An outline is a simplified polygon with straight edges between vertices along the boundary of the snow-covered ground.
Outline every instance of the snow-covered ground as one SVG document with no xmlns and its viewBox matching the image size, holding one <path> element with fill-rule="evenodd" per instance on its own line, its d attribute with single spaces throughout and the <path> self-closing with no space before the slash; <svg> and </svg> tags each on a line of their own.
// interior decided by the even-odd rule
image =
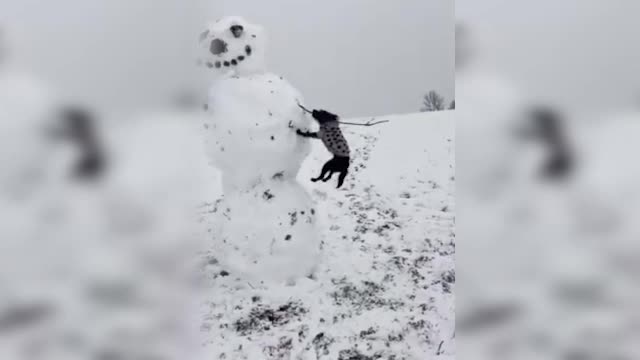
<svg viewBox="0 0 640 360">
<path fill-rule="evenodd" d="M 327 183 L 312 183 L 309 179 L 316 176 L 330 155 L 318 140 L 314 142 L 312 152 L 304 164 L 298 178 L 306 187 L 315 202 L 322 236 L 323 259 L 320 268 L 313 277 L 300 280 L 294 285 L 261 285 L 238 280 L 220 265 L 213 252 L 204 252 L 202 270 L 207 283 L 201 311 L 202 317 L 201 333 L 206 358 L 221 359 L 453 359 L 455 352 L 454 317 L 454 297 L 455 279 L 454 120 L 453 111 L 379 117 L 391 122 L 372 127 L 342 126 L 353 152 L 350 173 L 342 189 L 335 190 L 335 179 Z M 217 199 L 212 197 L 202 209 L 204 223 L 211 222 Z M 351 119 L 350 121 L 364 122 L 370 119 Z"/>
</svg>

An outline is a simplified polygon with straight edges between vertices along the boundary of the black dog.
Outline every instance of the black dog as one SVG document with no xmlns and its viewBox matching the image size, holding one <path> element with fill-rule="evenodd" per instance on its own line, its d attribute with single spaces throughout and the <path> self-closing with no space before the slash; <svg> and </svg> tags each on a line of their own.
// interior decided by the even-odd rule
<svg viewBox="0 0 640 360">
<path fill-rule="evenodd" d="M 73 106 L 69 106 L 62 109 L 59 116 L 62 124 L 58 132 L 58 136 L 72 142 L 77 148 L 80 154 L 80 157 L 72 170 L 73 177 L 79 180 L 92 180 L 99 179 L 105 171 L 106 165 L 106 157 L 99 140 L 99 135 L 95 119 L 89 112 L 82 108 Z"/>
<path fill-rule="evenodd" d="M 559 112 L 552 108 L 545 106 L 537 106 L 530 110 L 527 119 L 529 120 L 528 129 L 522 134 L 526 138 L 538 141 L 545 146 L 547 154 L 546 160 L 540 171 L 542 178 L 546 180 L 565 180 L 571 176 L 575 168 L 575 156 L 569 142 L 567 132 L 565 128 L 565 119 Z"/>
<path fill-rule="evenodd" d="M 339 173 L 337 189 L 341 187 L 346 177 L 350 163 L 350 152 L 348 144 L 341 131 L 339 125 L 338 116 L 324 110 L 313 110 L 312 115 L 318 122 L 320 126 L 320 130 L 314 133 L 297 130 L 297 134 L 306 137 L 321 139 L 326 148 L 335 156 L 325 163 L 320 174 L 317 178 L 312 178 L 311 181 L 316 182 L 320 180 L 324 182 L 328 181 L 335 172 Z"/>
</svg>

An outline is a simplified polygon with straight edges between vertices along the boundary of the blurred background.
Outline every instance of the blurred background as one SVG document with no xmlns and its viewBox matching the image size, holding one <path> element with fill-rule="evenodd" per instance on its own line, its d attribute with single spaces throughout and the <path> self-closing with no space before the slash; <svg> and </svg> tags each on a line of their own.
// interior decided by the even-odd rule
<svg viewBox="0 0 640 360">
<path fill-rule="evenodd" d="M 60 0 L 54 3 L 0 0 L 0 179 L 2 187 L 0 238 L 13 240 L 2 242 L 0 335 L 36 322 L 40 333 L 3 338 L 1 357 L 16 358 L 7 344 L 17 344 L 33 358 L 52 358 L 51 345 L 36 341 L 57 333 L 60 358 L 69 359 L 68 347 L 87 347 L 98 356 L 112 348 L 103 338 L 126 347 L 132 324 L 120 324 L 103 306 L 139 306 L 152 311 L 132 328 L 158 328 L 157 314 L 178 314 L 183 300 L 170 297 L 184 283 L 179 280 L 143 295 L 131 290 L 141 283 L 167 284 L 167 272 L 178 278 L 191 271 L 175 269 L 190 253 L 190 208 L 197 200 L 190 191 L 166 198 L 160 195 L 172 190 L 205 187 L 210 175 L 183 162 L 199 151 L 189 147 L 190 132 L 174 125 L 188 117 L 163 110 L 163 117 L 132 116 L 194 103 L 209 81 L 207 74 L 195 66 L 195 41 L 204 24 L 220 16 L 237 13 L 268 28 L 270 43 L 267 54 L 271 69 L 285 76 L 313 103 L 350 117 L 434 110 L 456 107 L 457 217 L 457 343 L 459 359 L 639 359 L 640 248 L 635 217 L 640 206 L 638 154 L 640 131 L 640 48 L 637 44 L 639 3 L 633 0 L 543 0 L 535 2 L 457 0 L 454 50 L 453 1 L 346 2 L 278 1 L 91 1 Z M 104 130 L 76 111 L 62 111 L 60 104 L 77 104 L 110 121 L 132 122 L 131 126 Z M 82 306 L 67 299 L 82 289 L 97 299 Z M 114 180 L 105 184 L 91 180 L 112 162 Z M 166 246 L 143 242 L 133 250 L 129 239 L 163 239 Z M 88 317 L 98 332 L 80 341 Z M 161 344 L 178 326 L 168 326 L 153 339 Z M 57 311 L 64 311 L 69 323 L 47 323 Z M 89 237 L 108 240 L 107 245 L 78 241 Z M 64 113 L 62 122 L 50 119 L 53 114 Z"/>
<path fill-rule="evenodd" d="M 15 54 L 23 64 L 29 64 L 49 82 L 61 87 L 67 95 L 104 109 L 123 108 L 132 109 L 163 105 L 192 96 L 206 89 L 207 77 L 195 68 L 197 37 L 207 23 L 223 16 L 240 15 L 266 28 L 269 40 L 267 55 L 270 70 L 284 76 L 318 107 L 324 106 L 346 117 L 418 112 L 424 95 L 432 89 L 451 101 L 454 95 L 453 2 L 446 0 L 403 0 L 398 2 L 342 1 L 280 0 L 267 3 L 249 0 L 227 1 L 184 1 L 173 0 L 99 1 L 61 0 L 54 4 L 31 0 L 20 1 L 2 0 L 0 4 L 0 21 L 15 40 Z"/>
<path fill-rule="evenodd" d="M 485 32 L 486 37 L 477 41 L 486 41 L 493 51 L 480 54 L 514 80 L 527 85 L 527 90 L 530 96 L 550 102 L 557 102 L 576 111 L 583 109 L 588 113 L 638 105 L 638 73 L 640 69 L 640 54 L 635 42 L 635 34 L 638 26 L 636 16 L 640 8 L 636 1 L 620 0 L 610 2 L 565 0 L 556 2 L 544 1 L 522 4 L 499 0 L 492 0 L 483 4 L 463 0 L 456 3 L 456 17 L 473 25 L 478 33 Z"/>
<path fill-rule="evenodd" d="M 640 48 L 634 40 L 639 29 L 636 18 L 640 8 L 638 1 L 584 1 L 572 0 L 525 2 L 457 0 L 456 59 L 457 263 L 458 281 L 456 290 L 457 358 L 490 359 L 637 359 L 640 355 L 639 339 L 640 320 L 638 316 L 640 264 L 639 227 L 635 220 L 640 203 L 637 162 L 633 158 L 640 148 L 636 140 L 640 135 L 638 59 Z"/>
</svg>

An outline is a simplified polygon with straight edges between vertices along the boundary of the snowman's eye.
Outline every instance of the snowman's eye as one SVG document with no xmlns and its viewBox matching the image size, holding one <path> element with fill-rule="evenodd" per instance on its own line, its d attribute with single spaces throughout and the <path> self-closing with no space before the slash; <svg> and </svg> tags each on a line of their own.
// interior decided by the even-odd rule
<svg viewBox="0 0 640 360">
<path fill-rule="evenodd" d="M 234 36 L 234 37 L 238 38 L 241 37 L 244 29 L 243 26 L 239 25 L 234 25 L 230 27 L 230 30 Z"/>
</svg>

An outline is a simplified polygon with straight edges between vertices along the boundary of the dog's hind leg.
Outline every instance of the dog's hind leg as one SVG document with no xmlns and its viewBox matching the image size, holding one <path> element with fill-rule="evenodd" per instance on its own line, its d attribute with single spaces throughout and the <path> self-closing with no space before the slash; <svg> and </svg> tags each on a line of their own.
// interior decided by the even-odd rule
<svg viewBox="0 0 640 360">
<path fill-rule="evenodd" d="M 333 169 L 332 171 L 330 171 L 328 175 L 321 180 L 324 182 L 326 182 L 330 180 L 334 173 Z"/>
<path fill-rule="evenodd" d="M 325 176 L 330 170 L 330 165 L 328 161 L 323 167 L 321 173 L 318 177 L 314 178 L 311 179 L 312 182 L 316 182 L 323 179 Z"/>
<path fill-rule="evenodd" d="M 341 171 L 338 180 L 337 188 L 340 188 L 342 186 L 347 175 L 347 171 Z"/>
</svg>

